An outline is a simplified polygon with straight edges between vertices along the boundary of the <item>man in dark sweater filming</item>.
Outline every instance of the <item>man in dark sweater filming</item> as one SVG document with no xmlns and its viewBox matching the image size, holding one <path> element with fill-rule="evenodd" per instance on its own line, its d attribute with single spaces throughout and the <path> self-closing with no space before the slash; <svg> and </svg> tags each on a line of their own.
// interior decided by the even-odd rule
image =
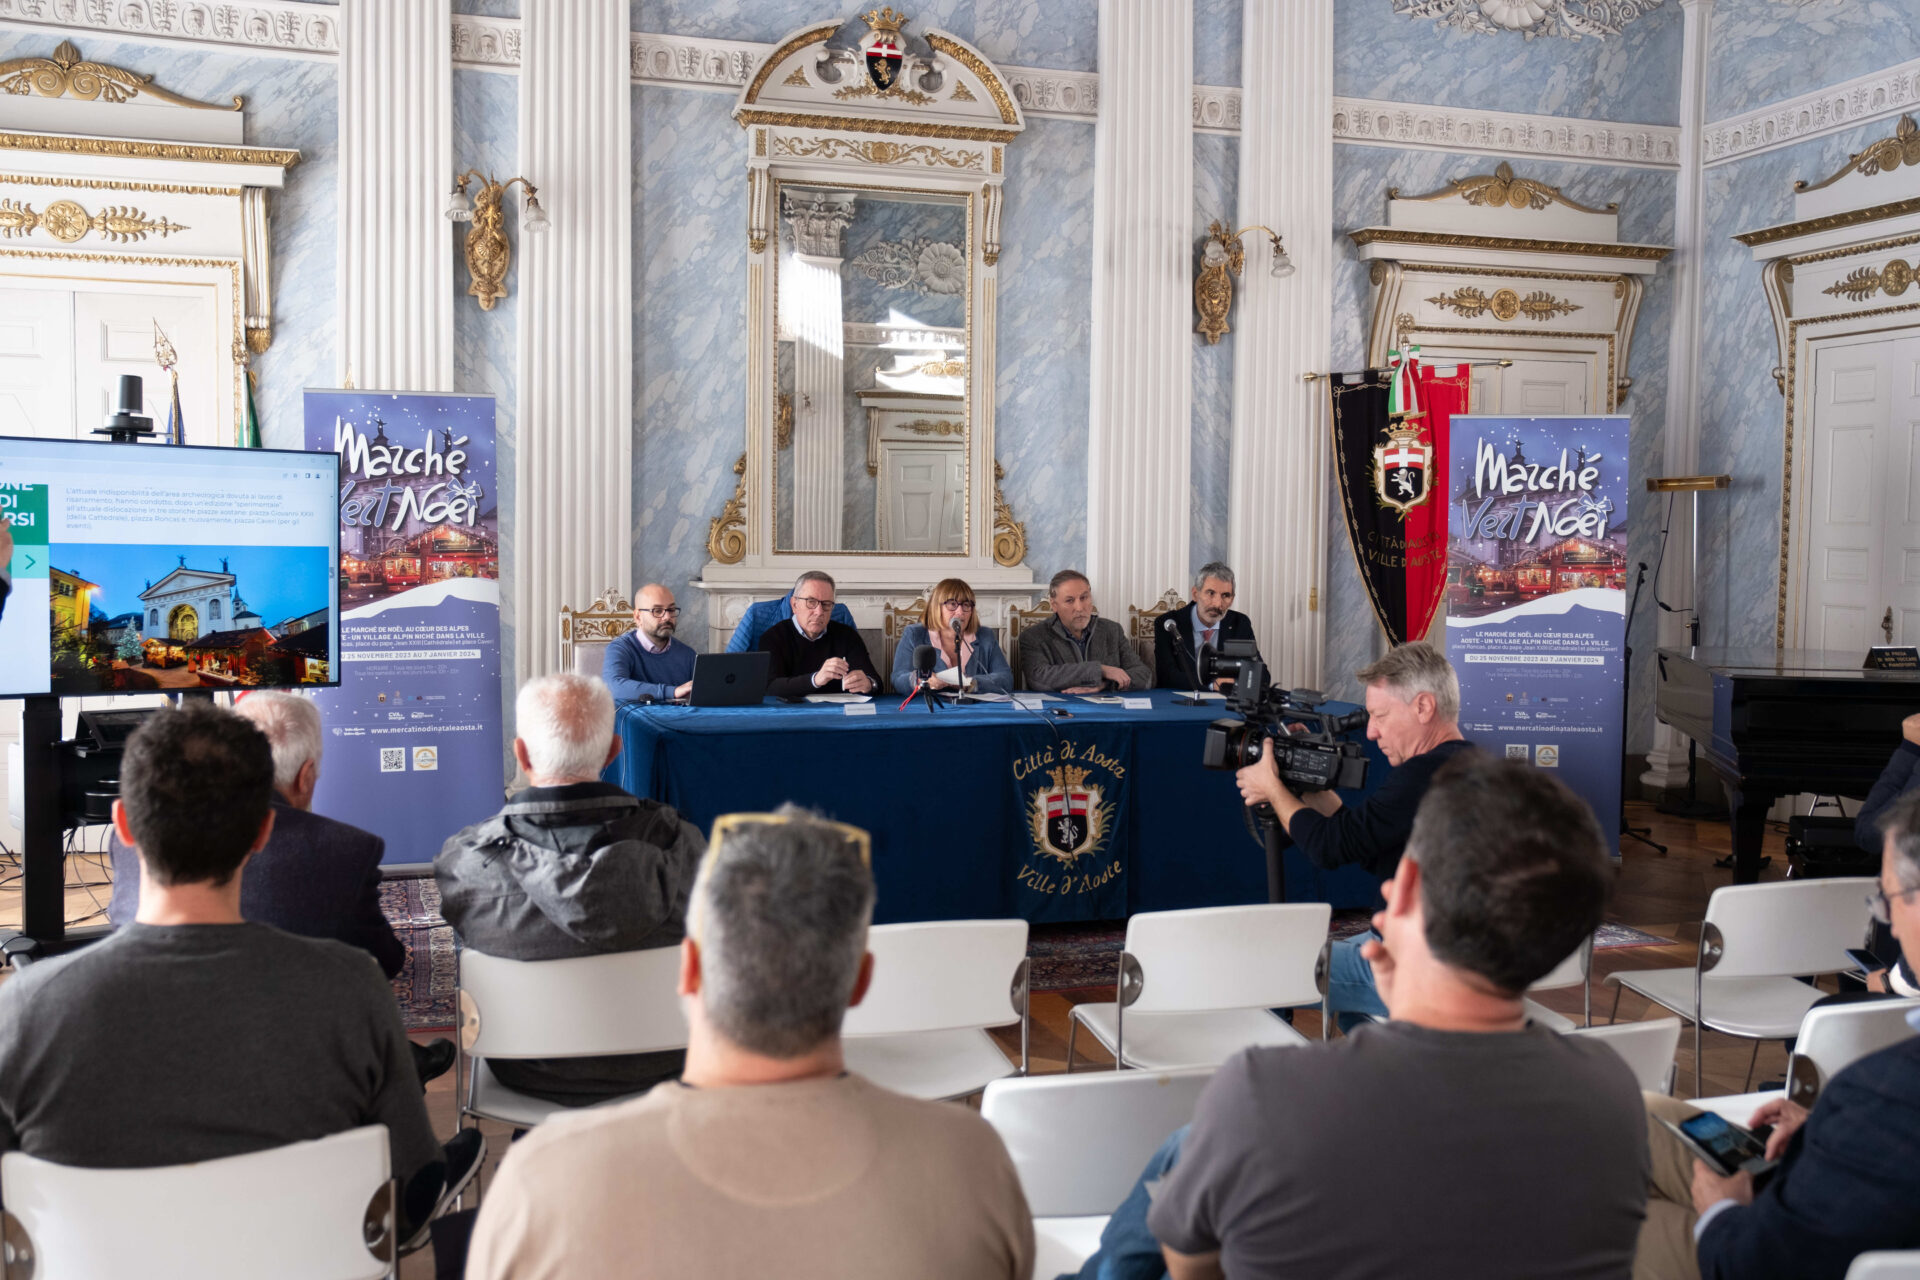
<svg viewBox="0 0 1920 1280">
<path fill-rule="evenodd" d="M 758 648 L 770 653 L 768 695 L 795 698 L 812 693 L 876 693 L 882 684 L 860 633 L 853 627 L 831 620 L 835 599 L 835 581 L 823 572 L 811 571 L 801 575 L 791 596 L 793 617 L 789 622 L 775 624 L 762 636 Z"/>
<path fill-rule="evenodd" d="M 1424 641 L 1403 644 L 1354 674 L 1364 686 L 1369 739 L 1378 744 L 1392 770 L 1381 786 L 1363 801 L 1347 806 L 1332 790 L 1297 796 L 1279 779 L 1270 742 L 1260 761 L 1239 770 L 1236 779 L 1246 805 L 1269 804 L 1285 837 L 1324 870 L 1355 863 L 1382 881 L 1394 875 L 1412 830 L 1415 813 L 1435 773 L 1455 755 L 1471 749 L 1458 728 L 1459 685 L 1450 664 L 1438 648 Z M 1383 1017 L 1386 1012 L 1362 949 L 1372 933 L 1334 944 L 1329 962 L 1328 1003 L 1344 1030 L 1367 1016 Z"/>
</svg>

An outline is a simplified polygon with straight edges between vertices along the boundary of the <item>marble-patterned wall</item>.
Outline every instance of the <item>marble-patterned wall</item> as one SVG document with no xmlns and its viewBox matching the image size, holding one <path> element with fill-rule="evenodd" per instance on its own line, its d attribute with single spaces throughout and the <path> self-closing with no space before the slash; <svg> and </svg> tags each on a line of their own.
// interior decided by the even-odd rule
<svg viewBox="0 0 1920 1280">
<path fill-rule="evenodd" d="M 1527 40 L 1515 33 L 1488 35 L 1443 28 L 1429 19 L 1394 14 L 1391 0 L 1335 0 L 1335 93 L 1341 96 L 1654 124 L 1678 124 L 1682 15 L 1677 0 L 1671 0 L 1627 25 L 1618 38 L 1569 40 L 1561 38 Z"/>
<path fill-rule="evenodd" d="M 1198 333 L 1191 335 L 1192 360 L 1190 569 L 1227 557 L 1235 336 L 1231 331 L 1212 346 Z M 1193 208 L 1194 272 L 1198 272 L 1199 250 L 1215 220 L 1237 230 L 1239 138 L 1200 134 L 1193 138 L 1194 170 Z M 1188 583 L 1168 584 L 1185 594 Z M 1197 311 L 1190 316 L 1189 329 L 1198 321 Z M 1238 306 L 1228 317 L 1230 325 L 1237 318 Z M 1262 234 L 1254 231 L 1247 239 L 1257 241 Z"/>
<path fill-rule="evenodd" d="M 1096 0 L 923 0 L 911 7 L 911 21 L 904 30 L 910 40 L 931 28 L 943 29 L 969 41 L 991 60 L 1002 64 L 1088 71 L 1096 69 Z M 655 33 L 772 42 L 799 28 L 841 14 L 847 19 L 846 35 L 862 35 L 867 29 L 857 16 L 875 6 L 864 3 L 835 6 L 816 0 L 631 0 L 633 30 Z"/>
<path fill-rule="evenodd" d="M 1243 0 L 1193 0 L 1194 14 L 1193 58 L 1193 82 L 1197 85 L 1225 85 L 1238 86 L 1242 84 L 1241 42 L 1242 38 Z"/>
<path fill-rule="evenodd" d="M 1499 158 L 1338 145 L 1335 149 L 1335 237 L 1337 258 L 1334 291 L 1333 368 L 1339 370 L 1359 368 L 1365 356 L 1365 337 L 1371 316 L 1368 274 L 1346 232 L 1385 220 L 1385 190 L 1392 185 L 1415 191 L 1435 190 L 1454 177 L 1491 171 Z M 1672 244 L 1675 176 L 1661 171 L 1528 161 L 1516 167 L 1524 175 L 1562 188 L 1570 198 L 1593 207 L 1619 201 L 1621 239 L 1630 242 Z M 1631 416 L 1631 474 L 1637 477 L 1658 472 L 1664 417 L 1671 301 L 1668 273 L 1663 269 L 1648 281 L 1626 373 L 1634 385 L 1621 410 Z M 1349 674 L 1378 654 L 1382 642 L 1351 552 L 1336 492 L 1330 508 L 1327 613 L 1327 686 L 1340 697 L 1358 694 Z M 1651 664 L 1642 662 L 1635 671 L 1628 716 L 1628 751 L 1645 751 L 1651 742 Z M 1631 494 L 1628 524 L 1630 561 L 1654 561 L 1659 523 L 1655 509 Z M 1638 653 L 1651 653 L 1654 609 L 1645 596 L 1628 640 Z"/>
<path fill-rule="evenodd" d="M 1911 0 L 1850 0 L 1846 3 L 1783 4 L 1778 0 L 1716 0 L 1711 15 L 1707 108 L 1708 120 L 1718 120 L 1920 57 L 1920 7 Z"/>
</svg>

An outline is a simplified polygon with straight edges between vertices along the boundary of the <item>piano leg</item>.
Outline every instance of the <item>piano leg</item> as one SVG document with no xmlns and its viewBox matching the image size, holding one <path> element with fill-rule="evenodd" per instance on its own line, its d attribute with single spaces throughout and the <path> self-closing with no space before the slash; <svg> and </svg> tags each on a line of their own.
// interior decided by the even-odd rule
<svg viewBox="0 0 1920 1280">
<path fill-rule="evenodd" d="M 1778 797 L 1773 792 L 1735 791 L 1730 798 L 1730 820 L 1734 866 L 1733 884 L 1749 884 L 1758 881 L 1767 814 Z"/>
</svg>

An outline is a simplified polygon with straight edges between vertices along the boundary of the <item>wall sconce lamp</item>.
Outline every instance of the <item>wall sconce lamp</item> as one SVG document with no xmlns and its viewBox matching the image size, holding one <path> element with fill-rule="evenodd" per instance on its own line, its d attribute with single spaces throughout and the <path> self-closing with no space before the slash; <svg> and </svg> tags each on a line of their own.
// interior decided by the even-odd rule
<svg viewBox="0 0 1920 1280">
<path fill-rule="evenodd" d="M 522 223 L 523 231 L 539 234 L 550 228 L 549 220 L 538 200 L 535 186 L 523 177 L 516 177 L 503 184 L 473 168 L 457 177 L 444 212 L 449 221 L 474 223 L 465 238 L 464 257 L 472 280 L 468 292 L 479 300 L 482 310 L 492 310 L 497 300 L 508 295 L 504 280 L 511 263 L 512 248 L 503 231 L 502 201 L 506 190 L 516 183 L 524 185 L 526 193 Z M 479 188 L 471 201 L 467 194 L 469 183 L 478 180 Z"/>
<path fill-rule="evenodd" d="M 1194 298 L 1201 319 L 1195 331 L 1205 336 L 1210 345 L 1217 344 L 1221 336 L 1231 330 L 1225 319 L 1233 301 L 1232 277 L 1240 275 L 1244 266 L 1245 248 L 1241 238 L 1249 231 L 1263 231 L 1269 236 L 1272 250 L 1270 277 L 1279 279 L 1291 276 L 1296 269 L 1284 249 L 1280 235 L 1264 225 L 1255 224 L 1230 233 L 1221 222 L 1211 223 L 1208 238 L 1202 247 L 1201 264 L 1194 288 Z"/>
</svg>

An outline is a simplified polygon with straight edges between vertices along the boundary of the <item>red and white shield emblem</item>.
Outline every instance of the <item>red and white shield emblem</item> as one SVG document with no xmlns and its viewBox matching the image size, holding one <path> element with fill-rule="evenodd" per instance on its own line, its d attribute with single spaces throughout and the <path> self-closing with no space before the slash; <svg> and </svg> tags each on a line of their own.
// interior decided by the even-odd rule
<svg viewBox="0 0 1920 1280">
<path fill-rule="evenodd" d="M 1418 430 L 1402 427 L 1388 432 L 1388 440 L 1374 448 L 1374 486 L 1377 498 L 1383 504 L 1403 514 L 1426 501 L 1430 495 L 1430 476 L 1433 451 L 1431 443 L 1423 438 Z"/>
</svg>

